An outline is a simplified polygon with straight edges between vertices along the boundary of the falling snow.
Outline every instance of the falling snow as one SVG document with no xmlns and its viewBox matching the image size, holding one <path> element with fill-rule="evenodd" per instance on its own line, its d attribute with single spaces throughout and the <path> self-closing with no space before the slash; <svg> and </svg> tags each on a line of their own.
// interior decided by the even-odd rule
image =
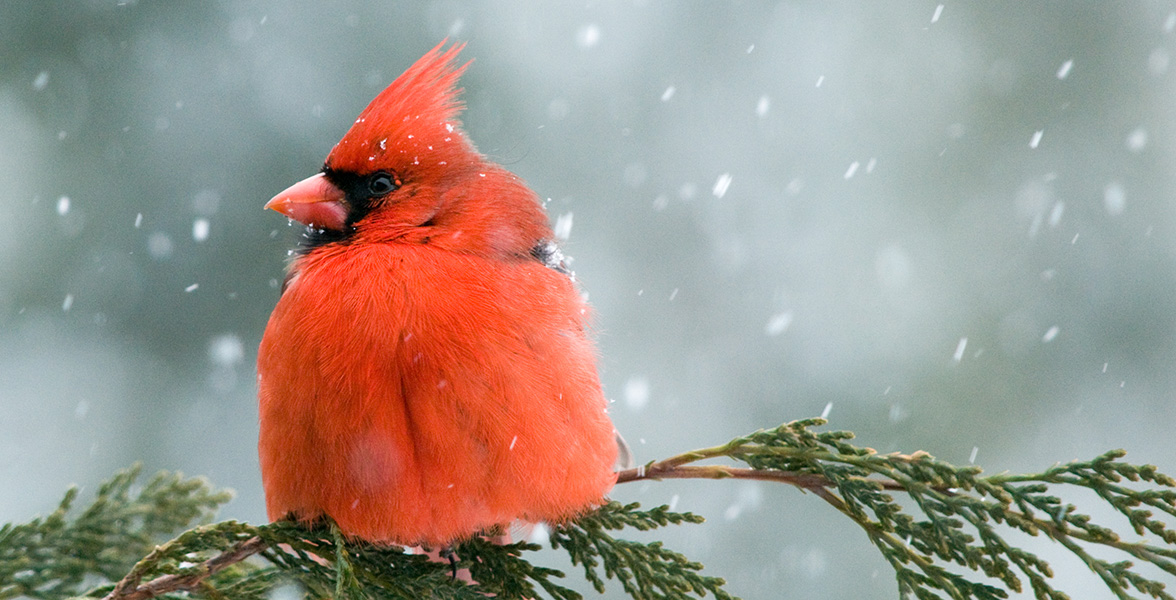
<svg viewBox="0 0 1176 600">
<path fill-rule="evenodd" d="M 197 242 L 202 242 L 208 239 L 210 224 L 208 220 L 201 218 L 202 219 L 197 219 L 193 222 L 192 233 L 193 239 Z"/>
<path fill-rule="evenodd" d="M 1063 201 L 1059 201 L 1054 204 L 1047 221 L 1050 228 L 1056 228 L 1060 223 L 1064 210 L 1065 205 Z"/>
<path fill-rule="evenodd" d="M 134 227 L 137 229 L 140 228 L 143 220 L 143 214 L 141 213 L 137 213 L 134 223 Z"/>
<path fill-rule="evenodd" d="M 766 95 L 762 95 L 757 102 L 755 112 L 761 118 L 766 116 L 770 109 L 770 98 Z"/>
<path fill-rule="evenodd" d="M 1029 147 L 1032 149 L 1036 149 L 1039 145 L 1041 141 L 1043 136 L 1044 130 L 1037 130 L 1033 135 L 1029 143 Z"/>
<path fill-rule="evenodd" d="M 1042 338 L 1043 343 L 1048 343 L 1054 340 L 1057 336 L 1059 332 L 1059 327 L 1055 325 L 1049 328 L 1045 333 Z"/>
<path fill-rule="evenodd" d="M 820 417 L 823 419 L 827 419 L 832 410 L 833 404 L 832 402 L 828 402 L 822 411 Z"/>
<path fill-rule="evenodd" d="M 173 252 L 173 243 L 169 236 L 162 232 L 154 232 L 148 237 L 147 244 L 148 252 L 151 257 L 157 260 L 163 260 L 169 258 Z"/>
<path fill-rule="evenodd" d="M 790 311 L 786 311 L 771 316 L 764 328 L 765 335 L 776 336 L 785 332 L 790 326 L 793 320 L 793 313 Z"/>
<path fill-rule="evenodd" d="M 1110 182 L 1104 189 L 1103 201 L 1104 207 L 1107 213 L 1112 216 L 1117 216 L 1123 213 L 1125 209 L 1126 195 L 1122 185 L 1116 182 Z"/>
<path fill-rule="evenodd" d="M 556 237 L 561 240 L 568 240 L 572 231 L 573 221 L 573 212 L 568 212 L 561 215 L 557 218 L 553 228 L 553 232 Z"/>
<path fill-rule="evenodd" d="M 1073 59 L 1064 62 L 1057 71 L 1056 75 L 1059 80 L 1064 80 L 1069 74 L 1073 66 Z"/>
<path fill-rule="evenodd" d="M 633 375 L 627 380 L 624 387 L 623 394 L 626 402 L 629 408 L 635 411 L 639 411 L 647 405 L 650 395 L 650 385 L 648 379 L 642 376 Z"/>
<path fill-rule="evenodd" d="M 969 463 L 974 464 L 978 454 L 979 448 L 976 446 L 974 446 L 971 451 L 969 459 Z"/>
<path fill-rule="evenodd" d="M 856 173 L 860 165 L 859 161 L 855 161 L 850 164 L 843 176 L 843 178 L 847 180 L 853 177 Z"/>
<path fill-rule="evenodd" d="M 209 341 L 207 351 L 209 360 L 215 365 L 223 367 L 230 367 L 239 364 L 244 359 L 244 347 L 243 343 L 238 335 L 229 333 L 216 336 Z"/>
<path fill-rule="evenodd" d="M 727 192 L 732 180 L 730 173 L 722 173 L 717 179 L 713 186 L 712 191 L 713 195 L 717 198 L 723 198 Z"/>
<path fill-rule="evenodd" d="M 185 288 L 184 291 L 188 293 L 194 292 L 198 289 L 199 285 L 198 283 L 193 283 Z"/>
<path fill-rule="evenodd" d="M 661 101 L 666 102 L 670 100 L 674 95 L 677 89 L 673 86 L 669 86 L 664 91 L 661 96 Z"/>
<path fill-rule="evenodd" d="M 581 27 L 576 34 L 576 43 L 582 48 L 587 49 L 593 47 L 599 43 L 601 34 L 599 26 L 595 24 L 588 24 Z"/>
<path fill-rule="evenodd" d="M 931 22 L 934 23 L 938 22 L 941 16 L 944 9 L 944 4 L 938 4 L 934 12 L 932 17 Z"/>
<path fill-rule="evenodd" d="M 69 211 L 71 207 L 71 199 L 67 196 L 60 196 L 56 204 L 56 208 L 57 214 L 62 216 L 66 215 Z"/>
<path fill-rule="evenodd" d="M 1143 127 L 1139 127 L 1131 132 L 1128 136 L 1126 142 L 1126 146 L 1132 153 L 1139 153 L 1143 151 L 1147 145 L 1148 141 L 1148 133 Z"/>
<path fill-rule="evenodd" d="M 954 352 L 953 357 L 953 361 L 956 363 L 961 363 L 968 341 L 968 337 L 961 337 Z"/>
<path fill-rule="evenodd" d="M 68 312 L 71 308 L 74 302 L 74 294 L 67 294 L 64 298 L 62 305 L 62 312 Z"/>
<path fill-rule="evenodd" d="M 50 75 L 48 71 L 41 71 L 35 78 L 32 84 L 33 89 L 36 91 L 42 91 L 47 87 L 50 79 Z"/>
</svg>

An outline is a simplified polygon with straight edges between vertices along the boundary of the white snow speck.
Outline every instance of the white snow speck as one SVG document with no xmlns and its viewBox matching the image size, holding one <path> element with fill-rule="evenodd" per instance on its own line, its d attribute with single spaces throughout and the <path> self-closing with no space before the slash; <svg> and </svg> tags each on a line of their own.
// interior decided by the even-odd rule
<svg viewBox="0 0 1176 600">
<path fill-rule="evenodd" d="M 1129 150 L 1134 153 L 1139 153 L 1145 148 L 1148 142 L 1148 133 L 1142 126 L 1130 132 L 1126 141 L 1126 145 Z"/>
<path fill-rule="evenodd" d="M 1102 368 L 1102 373 L 1106 374 L 1109 364 L 1109 362 L 1104 362 L 1104 364 Z"/>
<path fill-rule="evenodd" d="M 717 179 L 712 189 L 713 195 L 717 198 L 722 198 L 727 192 L 732 180 L 730 173 L 722 173 Z"/>
<path fill-rule="evenodd" d="M 574 212 L 567 212 L 558 217 L 553 228 L 553 233 L 557 238 L 565 241 L 569 239 L 573 224 Z"/>
<path fill-rule="evenodd" d="M 162 232 L 155 232 L 148 237 L 147 244 L 148 253 L 155 259 L 162 260 L 170 257 L 173 251 L 173 244 L 169 236 Z"/>
<path fill-rule="evenodd" d="M 822 75 L 820 76 L 819 76 L 817 81 L 815 85 L 815 87 L 820 88 L 823 84 L 825 77 L 826 76 Z"/>
<path fill-rule="evenodd" d="M 766 116 L 770 109 L 770 99 L 768 95 L 763 95 L 758 99 L 755 111 L 757 115 L 762 118 Z"/>
<path fill-rule="evenodd" d="M 648 379 L 642 376 L 634 375 L 626 381 L 623 392 L 626 402 L 629 408 L 635 411 L 639 411 L 643 409 L 648 402 L 650 395 L 650 385 Z"/>
<path fill-rule="evenodd" d="M 938 4 L 933 14 L 931 21 L 932 23 L 936 23 L 940 18 L 944 9 L 944 4 Z"/>
<path fill-rule="evenodd" d="M 750 44 L 746 51 L 747 55 L 748 54 L 752 53 L 755 47 L 755 44 Z"/>
<path fill-rule="evenodd" d="M 198 283 L 193 283 L 185 288 L 184 292 L 189 293 L 193 292 L 198 289 L 199 285 Z"/>
<path fill-rule="evenodd" d="M 134 223 L 134 227 L 137 229 L 140 228 L 143 220 L 143 214 L 141 213 L 137 213 Z"/>
<path fill-rule="evenodd" d="M 230 367 L 240 363 L 244 357 L 243 343 L 238 335 L 229 333 L 213 337 L 209 342 L 207 351 L 209 359 L 213 364 L 224 367 Z"/>
<path fill-rule="evenodd" d="M 1170 63 L 1170 56 L 1167 50 L 1163 48 L 1157 48 L 1151 52 L 1148 58 L 1148 70 L 1154 75 L 1163 75 L 1167 70 Z"/>
<path fill-rule="evenodd" d="M 540 546 L 545 546 L 548 544 L 550 537 L 550 529 L 545 523 L 535 523 L 526 538 L 529 543 L 536 544 Z"/>
<path fill-rule="evenodd" d="M 830 413 L 833 406 L 833 402 L 828 402 L 822 411 L 820 418 L 827 419 Z"/>
<path fill-rule="evenodd" d="M 386 146 L 387 138 L 383 138 L 379 143 L 379 146 L 382 150 L 386 150 Z"/>
<path fill-rule="evenodd" d="M 1164 23 L 1163 28 L 1164 33 L 1171 33 L 1176 27 L 1176 12 L 1170 12 L 1167 17 Z"/>
<path fill-rule="evenodd" d="M 890 422 L 895 423 L 902 421 L 907 417 L 907 412 L 901 405 L 895 404 L 890 406 L 888 413 L 888 418 Z"/>
<path fill-rule="evenodd" d="M 33 89 L 36 91 L 41 91 L 45 89 L 49 83 L 50 75 L 48 71 L 41 71 L 35 78 L 32 84 Z"/>
<path fill-rule="evenodd" d="M 576 43 L 582 48 L 590 48 L 598 44 L 601 35 L 601 31 L 598 25 L 594 24 L 588 24 L 581 27 L 576 34 Z"/>
<path fill-rule="evenodd" d="M 1124 212 L 1126 199 L 1124 187 L 1117 182 L 1112 182 L 1105 185 L 1103 201 L 1104 207 L 1108 214 L 1112 216 L 1118 216 Z"/>
<path fill-rule="evenodd" d="M 680 494 L 674 494 L 671 498 L 669 504 L 669 510 L 674 511 L 680 499 Z"/>
<path fill-rule="evenodd" d="M 675 86 L 670 86 L 666 88 L 661 96 L 661 101 L 666 102 L 670 100 L 674 95 L 676 91 Z"/>
<path fill-rule="evenodd" d="M 673 301 L 677 295 L 679 291 L 679 288 L 674 288 L 671 292 L 668 299 L 669 301 Z"/>
<path fill-rule="evenodd" d="M 75 408 L 74 413 L 74 417 L 80 420 L 84 418 L 88 413 L 90 408 L 90 403 L 84 399 L 79 401 Z"/>
<path fill-rule="evenodd" d="M 202 219 L 197 219 L 193 222 L 192 233 L 193 239 L 197 242 L 202 242 L 208 239 L 210 224 L 208 220 L 201 218 Z"/>
<path fill-rule="evenodd" d="M 1057 71 L 1056 75 L 1059 80 L 1063 80 L 1067 77 L 1071 70 L 1073 66 L 1073 60 L 1071 59 L 1064 62 Z"/>
<path fill-rule="evenodd" d="M 978 454 L 979 450 L 977 446 L 974 446 L 970 454 L 969 463 L 974 464 Z"/>
<path fill-rule="evenodd" d="M 860 165 L 860 161 L 855 161 L 850 164 L 843 177 L 847 180 L 853 177 L 856 173 Z"/>
<path fill-rule="evenodd" d="M 873 172 L 877 164 L 877 159 L 872 156 L 867 163 L 866 169 L 866 173 L 869 174 Z"/>
<path fill-rule="evenodd" d="M 953 361 L 956 363 L 960 363 L 964 354 L 967 345 L 968 339 L 967 337 L 961 337 L 954 352 L 953 357 Z"/>
<path fill-rule="evenodd" d="M 1047 222 L 1051 228 L 1056 228 L 1059 224 L 1064 211 L 1064 207 L 1065 205 L 1063 201 L 1057 201 L 1052 208 Z"/>
<path fill-rule="evenodd" d="M 790 196 L 797 196 L 804 187 L 804 181 L 800 178 L 792 178 L 785 188 L 785 193 Z"/>
<path fill-rule="evenodd" d="M 509 450 L 513 450 L 518 439 L 518 435 L 514 436 L 513 436 L 508 448 Z"/>
<path fill-rule="evenodd" d="M 1055 325 L 1049 328 L 1045 333 L 1042 338 L 1043 343 L 1048 343 L 1055 339 L 1060 331 L 1058 326 Z"/>
<path fill-rule="evenodd" d="M 71 203 L 71 199 L 67 196 L 61 196 L 58 200 L 56 206 L 56 210 L 59 215 L 64 215 L 68 213 L 70 209 Z"/>
<path fill-rule="evenodd" d="M 771 336 L 776 336 L 785 332 L 790 326 L 793 321 L 793 314 L 790 310 L 772 315 L 764 327 L 765 334 Z"/>
<path fill-rule="evenodd" d="M 445 125 L 447 132 L 453 133 L 452 132 L 454 131 L 454 127 L 452 123 L 446 123 Z"/>
<path fill-rule="evenodd" d="M 1043 136 L 1044 130 L 1037 130 L 1033 135 L 1029 144 L 1030 149 L 1036 149 L 1039 145 Z"/>
<path fill-rule="evenodd" d="M 63 312 L 68 312 L 71 308 L 74 301 L 74 295 L 68 293 L 64 298 L 62 304 L 62 308 Z"/>
</svg>

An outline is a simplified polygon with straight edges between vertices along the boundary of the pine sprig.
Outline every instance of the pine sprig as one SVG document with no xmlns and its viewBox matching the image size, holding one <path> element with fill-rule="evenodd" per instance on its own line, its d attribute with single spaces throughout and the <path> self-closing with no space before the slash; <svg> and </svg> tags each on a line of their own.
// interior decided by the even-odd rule
<svg viewBox="0 0 1176 600">
<path fill-rule="evenodd" d="M 660 542 L 646 544 L 613 538 L 604 532 L 631 527 L 643 531 L 672 524 L 701 523 L 703 519 L 697 515 L 671 512 L 667 505 L 641 512 L 637 503 L 623 505 L 614 501 L 568 524 L 556 528 L 551 535 L 552 547 L 566 549 L 574 564 L 583 566 L 586 579 L 602 594 L 606 585 L 598 570 L 602 568 L 605 577 L 617 579 L 630 597 L 641 600 L 651 599 L 683 598 L 691 595 L 701 597 L 711 594 L 718 600 L 735 600 L 722 587 L 725 583 L 722 578 L 700 575 L 702 565 L 662 546 Z"/>
<path fill-rule="evenodd" d="M 140 472 L 140 466 L 135 466 L 118 473 L 98 489 L 95 500 L 77 516 L 69 515 L 79 493 L 77 488 L 71 488 L 53 513 L 24 524 L 0 526 L 0 599 L 19 597 L 54 599 L 81 593 L 82 584 L 91 579 L 118 580 L 158 542 L 195 523 L 210 519 L 218 507 L 230 499 L 231 493 L 213 490 L 202 478 L 184 479 L 181 475 L 163 472 L 156 475 L 139 491 L 132 487 Z"/>
<path fill-rule="evenodd" d="M 824 424 L 824 419 L 808 419 L 753 433 L 719 446 L 653 462 L 636 471 L 621 473 L 621 481 L 670 477 L 735 477 L 785 482 L 814 493 L 858 523 L 894 569 L 900 593 L 922 599 L 995 599 L 1028 589 L 1040 600 L 1061 600 L 1069 597 L 1052 584 L 1053 571 L 1047 561 L 1006 541 L 1002 527 L 1034 536 L 1044 535 L 1068 550 L 1100 577 L 1105 585 L 1120 598 L 1132 598 L 1132 590 L 1160 600 L 1173 600 L 1164 583 L 1139 573 L 1130 560 L 1112 562 L 1096 557 L 1090 550 L 1097 547 L 1117 551 L 1176 576 L 1176 531 L 1156 513 L 1176 518 L 1176 481 L 1150 465 L 1137 466 L 1121 461 L 1126 453 L 1117 449 L 1091 460 L 1058 465 L 1037 474 L 984 476 L 977 466 L 956 467 L 924 452 L 879 454 L 872 449 L 851 445 L 852 433 L 843 431 L 815 432 L 813 428 Z M 1121 514 L 1138 536 L 1150 536 L 1154 541 L 1124 541 L 1117 532 L 1050 492 L 1055 487 L 1086 488 Z M 719 465 L 698 466 L 691 463 L 724 456 L 749 465 L 750 470 Z M 894 499 L 897 492 L 906 495 L 917 510 L 913 515 Z M 977 581 L 956 571 L 981 575 L 988 580 Z"/>
<path fill-rule="evenodd" d="M 993 600 L 1007 598 L 1009 592 L 1030 592 L 1040 600 L 1069 599 L 1055 584 L 1049 563 L 1008 541 L 1009 531 L 1050 538 L 1092 570 L 1117 597 L 1175 600 L 1163 583 L 1136 570 L 1135 563 L 1146 563 L 1176 576 L 1176 481 L 1151 466 L 1126 464 L 1122 450 L 1024 475 L 984 475 L 978 466 L 957 467 L 923 452 L 882 454 L 851 444 L 848 431 L 815 431 L 825 421 L 811 418 L 618 473 L 618 482 L 668 478 L 742 478 L 788 483 L 818 496 L 858 524 L 894 570 L 900 595 L 922 599 Z M 16 597 L 43 599 L 78 597 L 136 600 L 151 598 L 262 600 L 284 585 L 299 598 L 367 598 L 394 600 L 425 597 L 453 600 L 542 598 L 582 600 L 581 594 L 560 584 L 563 573 L 526 560 L 539 547 L 530 543 L 498 544 L 479 537 L 455 546 L 458 565 L 477 585 L 454 577 L 451 565 L 403 549 L 349 540 L 330 522 L 309 526 L 284 522 L 259 526 L 229 521 L 184 529 L 208 520 L 229 495 L 199 480 L 161 472 L 137 491 L 135 467 L 102 484 L 93 503 L 81 511 L 73 508 L 79 492 L 70 490 L 55 512 L 25 524 L 0 526 L 0 600 Z M 656 542 L 642 543 L 613 537 L 610 533 L 627 528 L 641 531 L 703 520 L 696 515 L 611 502 L 551 531 L 551 546 L 566 551 L 595 589 L 603 590 L 608 579 L 616 580 L 629 596 L 640 599 L 731 598 L 718 577 L 701 575 L 702 566 Z M 1085 489 L 1120 515 L 1137 539 L 1124 539 L 1115 529 L 1065 501 L 1059 491 Z M 723 457 L 748 465 L 694 464 Z M 1120 561 L 1101 558 L 1118 552 Z"/>
<path fill-rule="evenodd" d="M 531 543 L 497 544 L 478 537 L 456 545 L 457 567 L 467 569 L 475 585 L 454 577 L 450 565 L 398 547 L 374 545 L 347 539 L 330 521 L 309 526 L 285 521 L 258 527 L 233 520 L 183 529 L 208 518 L 230 495 L 212 488 L 204 481 L 161 472 L 134 494 L 138 467 L 121 472 L 101 486 L 93 503 L 79 513 L 73 508 L 79 492 L 71 489 L 53 514 L 26 524 L 0 527 L 0 599 L 19 597 L 43 599 L 96 598 L 135 600 L 148 598 L 262 600 L 284 585 L 301 598 L 402 600 L 428 597 L 442 600 L 527 599 L 582 600 L 581 594 L 556 582 L 564 573 L 532 563 L 523 556 L 541 548 Z M 614 538 L 605 532 L 628 528 L 644 531 L 669 525 L 702 522 L 700 516 L 671 512 L 665 506 L 642 512 L 637 505 L 609 504 L 575 522 L 556 527 L 551 539 L 555 547 L 575 548 L 581 560 L 605 562 L 605 577 L 617 579 L 638 598 L 682 599 L 710 593 L 721 599 L 733 598 L 721 589 L 722 580 L 697 574 L 702 567 L 656 542 L 645 544 Z"/>
</svg>

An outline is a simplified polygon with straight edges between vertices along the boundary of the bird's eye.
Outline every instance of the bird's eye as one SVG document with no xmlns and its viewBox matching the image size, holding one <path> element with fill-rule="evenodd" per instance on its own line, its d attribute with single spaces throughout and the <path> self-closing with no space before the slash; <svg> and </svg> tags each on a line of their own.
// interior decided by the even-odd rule
<svg viewBox="0 0 1176 600">
<path fill-rule="evenodd" d="M 368 182 L 368 190 L 371 195 L 376 197 L 385 195 L 395 190 L 398 186 L 398 182 L 392 175 L 382 172 L 378 172 L 369 177 Z"/>
</svg>

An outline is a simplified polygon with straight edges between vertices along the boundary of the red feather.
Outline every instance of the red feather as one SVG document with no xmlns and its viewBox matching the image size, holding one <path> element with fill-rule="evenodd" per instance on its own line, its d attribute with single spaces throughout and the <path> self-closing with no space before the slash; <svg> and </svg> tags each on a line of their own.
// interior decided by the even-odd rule
<svg viewBox="0 0 1176 600">
<path fill-rule="evenodd" d="M 293 261 L 288 285 L 270 319 L 259 352 L 260 459 L 270 519 L 332 517 L 345 533 L 371 541 L 441 546 L 517 520 L 562 521 L 598 505 L 615 482 L 616 440 L 596 371 L 594 349 L 586 331 L 586 307 L 572 281 L 532 252 L 554 239 L 538 199 L 521 180 L 478 154 L 459 127 L 456 83 L 464 67 L 453 66 L 460 46 L 443 51 L 438 45 L 377 96 L 327 157 L 326 171 L 276 196 L 269 206 L 291 215 L 321 214 L 336 234 Z M 384 196 L 361 200 L 341 182 L 366 179 L 381 172 L 393 177 L 399 187 Z"/>
</svg>

